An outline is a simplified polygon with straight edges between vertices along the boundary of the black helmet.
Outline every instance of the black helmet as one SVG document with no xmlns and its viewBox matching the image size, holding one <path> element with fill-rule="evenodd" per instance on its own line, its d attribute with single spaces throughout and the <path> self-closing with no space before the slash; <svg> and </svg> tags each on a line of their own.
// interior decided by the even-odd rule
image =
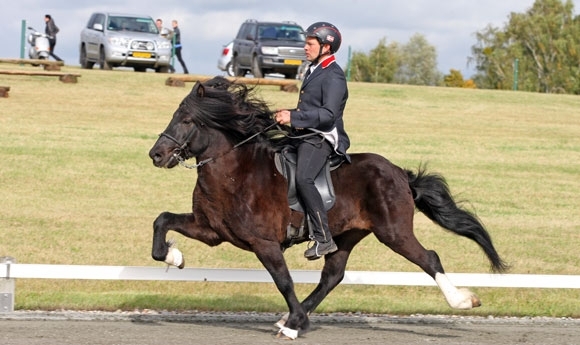
<svg viewBox="0 0 580 345">
<path fill-rule="evenodd" d="M 333 25 L 327 22 L 316 22 L 308 27 L 304 34 L 308 37 L 314 37 L 318 39 L 321 44 L 329 44 L 331 53 L 336 53 L 341 45 L 342 38 L 339 30 Z"/>
</svg>

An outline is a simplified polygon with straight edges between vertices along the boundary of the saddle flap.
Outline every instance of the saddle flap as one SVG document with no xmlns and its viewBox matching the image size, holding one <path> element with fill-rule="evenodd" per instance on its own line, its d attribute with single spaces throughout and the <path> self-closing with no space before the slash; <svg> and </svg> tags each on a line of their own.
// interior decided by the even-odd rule
<svg viewBox="0 0 580 345">
<path fill-rule="evenodd" d="M 275 154 L 275 164 L 278 171 L 286 178 L 288 185 L 288 200 L 290 208 L 300 212 L 304 212 L 304 209 L 301 204 L 297 193 L 295 180 L 296 172 L 296 153 L 285 149 L 278 153 Z M 315 179 L 315 185 L 321 196 L 326 210 L 331 209 L 335 203 L 335 197 L 334 190 L 330 173 L 330 160 L 327 161 L 324 167 Z"/>
</svg>

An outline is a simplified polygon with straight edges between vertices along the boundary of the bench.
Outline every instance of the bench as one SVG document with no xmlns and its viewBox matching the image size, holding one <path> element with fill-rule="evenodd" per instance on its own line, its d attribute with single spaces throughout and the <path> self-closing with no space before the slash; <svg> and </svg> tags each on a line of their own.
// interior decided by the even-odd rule
<svg viewBox="0 0 580 345">
<path fill-rule="evenodd" d="M 257 85 L 269 85 L 280 86 L 280 90 L 288 92 L 298 92 L 298 80 L 290 79 L 250 78 L 240 77 L 224 77 L 233 83 L 239 83 Z M 198 82 L 196 81 L 204 82 L 213 78 L 209 76 L 182 75 L 180 76 L 174 76 L 168 77 L 165 83 L 168 86 L 173 86 L 184 87 L 186 82 Z"/>
<path fill-rule="evenodd" d="M 60 67 L 64 65 L 64 61 L 55 61 L 43 59 L 10 59 L 4 58 L 6 59 L 0 59 L 0 63 L 26 64 L 30 64 L 35 66 L 42 65 L 44 68 L 44 70 L 51 71 L 60 71 Z"/>
<path fill-rule="evenodd" d="M 50 76 L 59 77 L 60 82 L 69 83 L 77 83 L 77 78 L 82 76 L 80 74 L 61 72 L 52 72 L 48 71 L 44 72 L 40 71 L 28 71 L 6 70 L 0 70 L 0 74 L 7 75 L 15 75 L 38 76 Z"/>
</svg>

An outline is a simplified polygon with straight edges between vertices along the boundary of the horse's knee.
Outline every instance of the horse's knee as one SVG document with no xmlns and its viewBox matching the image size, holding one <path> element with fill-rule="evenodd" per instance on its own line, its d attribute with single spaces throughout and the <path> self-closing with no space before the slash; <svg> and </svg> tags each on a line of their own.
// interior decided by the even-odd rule
<svg viewBox="0 0 580 345">
<path fill-rule="evenodd" d="M 158 217 L 154 220 L 153 225 L 154 231 L 157 231 L 163 229 L 168 219 L 171 214 L 170 212 L 162 212 L 162 213 L 158 215 Z"/>
<path fill-rule="evenodd" d="M 165 235 L 167 231 L 165 224 L 167 223 L 167 219 L 170 213 L 164 212 L 157 217 L 153 223 L 154 233 L 153 232 L 152 254 L 152 258 L 157 261 L 163 261 L 166 259 L 168 252 L 168 246 L 166 242 Z"/>
</svg>

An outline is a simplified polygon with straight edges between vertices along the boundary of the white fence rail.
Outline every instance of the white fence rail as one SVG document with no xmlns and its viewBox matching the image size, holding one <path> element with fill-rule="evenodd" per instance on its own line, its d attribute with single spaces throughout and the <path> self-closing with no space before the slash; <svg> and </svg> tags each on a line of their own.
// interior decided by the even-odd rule
<svg viewBox="0 0 580 345">
<path fill-rule="evenodd" d="M 14 297 L 14 279 L 75 279 L 98 280 L 149 280 L 182 281 L 237 282 L 254 282 L 273 283 L 272 279 L 265 269 L 225 269 L 203 268 L 187 268 L 180 270 L 176 268 L 125 266 L 54 265 L 40 264 L 20 264 L 8 262 L 0 263 L 0 312 L 13 311 Z M 520 274 L 490 274 L 448 273 L 449 280 L 457 286 L 468 287 L 534 288 L 555 288 L 580 289 L 580 275 L 542 275 Z M 420 272 L 388 272 L 366 271 L 346 271 L 342 284 L 384 285 L 403 286 L 436 286 L 434 282 L 427 274 Z M 290 272 L 295 283 L 318 283 L 321 271 L 295 270 Z"/>
</svg>

